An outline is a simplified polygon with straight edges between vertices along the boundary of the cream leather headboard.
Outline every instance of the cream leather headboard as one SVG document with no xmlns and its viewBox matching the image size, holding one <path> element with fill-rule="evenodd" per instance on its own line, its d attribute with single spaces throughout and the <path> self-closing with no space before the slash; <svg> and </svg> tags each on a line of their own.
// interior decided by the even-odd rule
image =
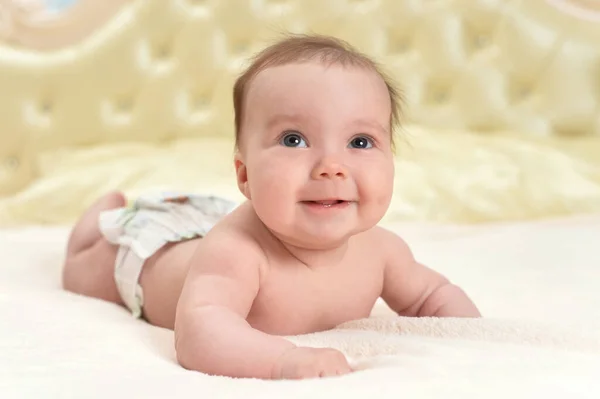
<svg viewBox="0 0 600 399">
<path fill-rule="evenodd" d="M 406 101 L 406 122 L 440 130 L 455 129 L 479 132 L 486 135 L 508 131 L 531 137 L 569 137 L 600 136 L 600 23 L 579 19 L 543 0 L 512 1 L 488 0 L 245 0 L 81 0 L 65 16 L 36 21 L 4 8 L 4 45 L 0 47 L 0 138 L 0 195 L 13 193 L 29 184 L 39 173 L 39 153 L 59 146 L 131 141 L 157 142 L 192 136 L 232 136 L 233 128 L 231 89 L 234 80 L 249 55 L 286 31 L 331 34 L 344 38 L 380 61 L 404 89 Z"/>
</svg>

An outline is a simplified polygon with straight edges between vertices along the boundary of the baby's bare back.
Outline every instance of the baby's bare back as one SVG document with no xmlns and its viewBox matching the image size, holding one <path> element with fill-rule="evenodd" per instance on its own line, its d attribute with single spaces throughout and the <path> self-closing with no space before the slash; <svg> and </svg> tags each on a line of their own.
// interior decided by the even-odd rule
<svg viewBox="0 0 600 399">
<path fill-rule="evenodd" d="M 226 250 L 236 252 L 242 262 L 250 257 L 242 252 L 250 244 L 226 239 L 234 235 L 241 240 L 249 240 L 252 247 L 260 248 L 261 261 L 259 266 L 260 284 L 246 317 L 247 322 L 253 327 L 266 333 L 278 335 L 293 335 L 325 330 L 350 320 L 367 317 L 381 292 L 383 279 L 383 259 L 378 259 L 370 234 L 366 233 L 353 237 L 343 259 L 324 267 L 312 268 L 292 256 L 276 239 L 255 223 L 249 209 L 240 208 L 215 228 L 213 235 L 224 237 L 231 246 Z M 168 328 L 174 329 L 176 308 L 183 287 L 188 279 L 202 278 L 203 263 L 212 261 L 202 257 L 204 250 L 211 259 L 211 242 L 194 239 L 166 246 L 147 261 L 140 280 L 145 294 L 144 316 L 150 323 Z M 190 266 L 197 272 L 188 273 Z"/>
</svg>

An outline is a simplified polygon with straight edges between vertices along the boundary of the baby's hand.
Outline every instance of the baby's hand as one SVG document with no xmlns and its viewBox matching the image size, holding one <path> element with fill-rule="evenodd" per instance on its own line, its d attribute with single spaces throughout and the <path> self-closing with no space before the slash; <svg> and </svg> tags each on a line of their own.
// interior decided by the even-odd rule
<svg viewBox="0 0 600 399">
<path fill-rule="evenodd" d="M 325 377 L 346 374 L 352 371 L 344 355 L 337 350 L 328 348 L 295 347 L 285 352 L 278 360 L 274 366 L 273 371 L 273 379 L 299 379 Z"/>
</svg>

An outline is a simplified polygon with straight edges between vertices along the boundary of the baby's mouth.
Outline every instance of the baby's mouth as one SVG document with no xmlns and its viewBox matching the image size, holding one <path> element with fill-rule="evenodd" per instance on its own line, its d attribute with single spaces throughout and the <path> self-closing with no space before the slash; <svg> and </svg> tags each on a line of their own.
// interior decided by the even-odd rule
<svg viewBox="0 0 600 399">
<path fill-rule="evenodd" d="M 302 203 L 313 206 L 318 206 L 326 208 L 341 206 L 348 204 L 349 201 L 342 200 L 338 199 L 333 199 L 331 200 L 322 200 L 306 201 L 302 201 Z"/>
</svg>

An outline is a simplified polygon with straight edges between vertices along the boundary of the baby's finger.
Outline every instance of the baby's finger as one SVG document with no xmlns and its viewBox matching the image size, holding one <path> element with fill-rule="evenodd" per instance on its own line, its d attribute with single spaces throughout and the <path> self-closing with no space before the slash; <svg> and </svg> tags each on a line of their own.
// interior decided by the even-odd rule
<svg viewBox="0 0 600 399">
<path fill-rule="evenodd" d="M 325 369 L 320 371 L 318 375 L 321 378 L 332 377 L 338 375 L 337 372 L 338 371 L 334 368 L 329 368 L 331 369 Z"/>
<path fill-rule="evenodd" d="M 353 372 L 354 371 L 352 367 L 346 359 L 345 358 L 343 364 L 338 365 L 338 370 L 340 374 L 348 374 Z"/>
<path fill-rule="evenodd" d="M 319 373 L 319 377 L 323 378 L 324 377 L 332 377 L 347 374 L 351 371 L 349 368 L 342 367 L 338 366 L 333 366 L 331 367 L 323 370 Z"/>
</svg>

